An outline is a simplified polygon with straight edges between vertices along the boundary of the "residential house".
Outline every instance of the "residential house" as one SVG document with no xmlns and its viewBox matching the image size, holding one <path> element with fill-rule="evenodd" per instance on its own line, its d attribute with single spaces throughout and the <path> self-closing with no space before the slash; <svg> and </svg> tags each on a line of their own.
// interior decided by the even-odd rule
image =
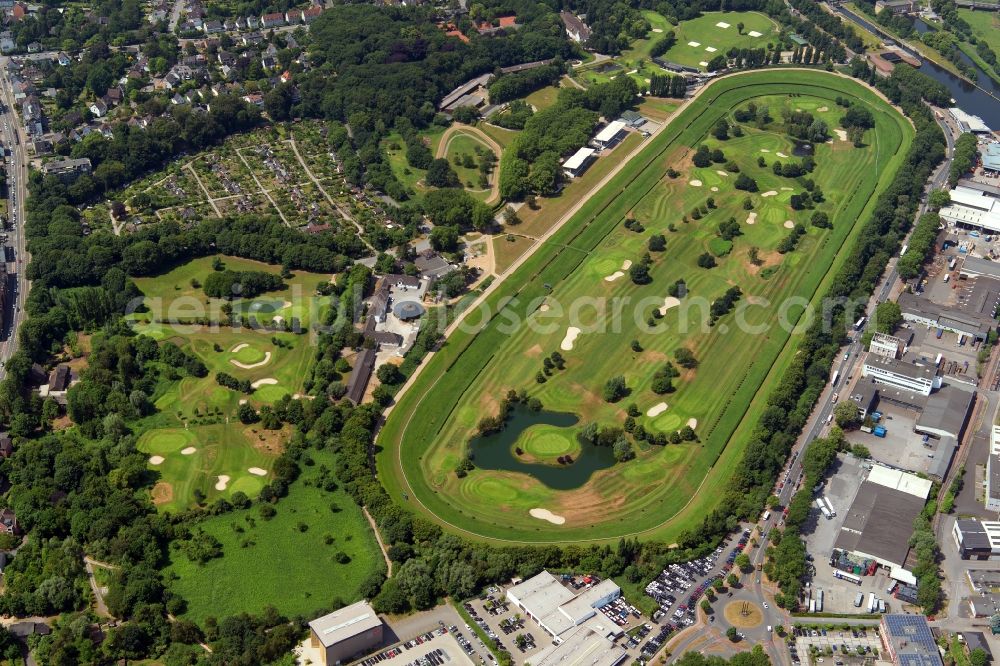
<svg viewBox="0 0 1000 666">
<path fill-rule="evenodd" d="M 174 93 L 176 94 L 170 100 L 172 104 L 177 105 L 183 105 L 187 104 L 187 99 L 178 93 Z"/>
<path fill-rule="evenodd" d="M 36 53 L 41 52 L 43 47 L 41 43 L 37 41 L 34 41 L 28 44 L 27 49 L 28 53 Z"/>
<path fill-rule="evenodd" d="M 115 87 L 109 88 L 103 99 L 105 103 L 109 108 L 121 104 L 124 100 L 124 92 L 122 88 L 117 86 Z"/>
<path fill-rule="evenodd" d="M 0 32 L 0 52 L 5 53 L 12 53 L 16 48 L 16 44 L 13 39 L 11 31 Z"/>
<path fill-rule="evenodd" d="M 261 44 L 264 40 L 264 36 L 256 32 L 253 32 L 242 35 L 242 44 L 245 46 L 253 46 Z"/>
<path fill-rule="evenodd" d="M 235 54 L 229 51 L 223 51 L 225 50 L 217 52 L 217 60 L 221 65 L 230 66 L 230 67 L 234 65 L 237 59 Z"/>
<path fill-rule="evenodd" d="M 223 29 L 226 31 L 234 31 L 238 30 L 238 24 L 236 20 L 228 19 L 223 22 Z"/>
<path fill-rule="evenodd" d="M 245 20 L 246 22 L 246 26 L 248 29 L 255 30 L 259 29 L 261 27 L 261 23 L 260 19 L 256 16 L 247 16 Z"/>
<path fill-rule="evenodd" d="M 306 9 L 301 11 L 301 21 L 306 24 L 310 24 L 323 13 L 323 8 L 320 6 L 314 5 Z"/>
<path fill-rule="evenodd" d="M 64 52 L 60 51 L 57 55 L 57 61 L 60 66 L 67 66 L 73 62 L 69 55 Z"/>
<path fill-rule="evenodd" d="M 261 17 L 261 26 L 266 29 L 269 28 L 279 27 L 286 24 L 286 19 L 284 13 L 276 13 L 266 14 Z"/>
<path fill-rule="evenodd" d="M 11 535 L 18 535 L 21 531 L 15 512 L 9 508 L 3 508 L 0 512 L 0 532 L 1 532 Z"/>
<path fill-rule="evenodd" d="M 10 16 L 15 21 L 20 21 L 27 17 L 29 12 L 27 6 L 21 2 L 16 2 L 10 10 Z"/>
<path fill-rule="evenodd" d="M 264 101 L 264 96 L 260 93 L 251 93 L 244 96 L 243 99 L 246 102 L 254 105 L 259 107 L 263 107 Z"/>
<path fill-rule="evenodd" d="M 107 114 L 108 110 L 108 106 L 104 101 L 99 99 L 90 104 L 89 109 L 91 113 L 95 116 L 99 118 L 103 117 Z"/>
<path fill-rule="evenodd" d="M 203 29 L 206 34 L 216 34 L 224 31 L 224 27 L 221 21 L 215 19 L 207 21 L 203 24 Z"/>
<path fill-rule="evenodd" d="M 11 437 L 8 434 L 4 433 L 0 435 L 0 458 L 8 458 L 13 454 L 14 450 Z"/>
</svg>

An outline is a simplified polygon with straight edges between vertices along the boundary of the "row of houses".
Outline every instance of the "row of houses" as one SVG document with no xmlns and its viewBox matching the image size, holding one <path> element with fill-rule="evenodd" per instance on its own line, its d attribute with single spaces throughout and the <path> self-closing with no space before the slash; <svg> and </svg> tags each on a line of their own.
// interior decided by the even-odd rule
<svg viewBox="0 0 1000 666">
<path fill-rule="evenodd" d="M 290 10 L 286 12 L 265 13 L 260 16 L 251 16 L 222 19 L 206 19 L 204 12 L 199 5 L 190 8 L 184 20 L 179 27 L 181 32 L 201 31 L 208 35 L 230 32 L 248 31 L 298 25 L 308 25 L 317 19 L 323 12 L 323 5 L 313 4 L 307 8 Z"/>
</svg>

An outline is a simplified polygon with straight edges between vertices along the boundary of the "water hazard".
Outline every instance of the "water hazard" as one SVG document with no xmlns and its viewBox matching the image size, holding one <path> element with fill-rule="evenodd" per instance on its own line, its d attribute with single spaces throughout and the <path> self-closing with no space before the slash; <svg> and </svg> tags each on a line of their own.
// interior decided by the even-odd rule
<svg viewBox="0 0 1000 666">
<path fill-rule="evenodd" d="M 520 405 L 513 407 L 504 429 L 498 433 L 472 438 L 469 445 L 474 464 L 480 469 L 518 472 L 530 475 L 553 490 L 572 490 L 585 484 L 595 472 L 613 466 L 616 462 L 611 447 L 596 446 L 592 443 L 580 442 L 581 449 L 570 464 L 527 462 L 515 454 L 514 449 L 516 441 L 533 426 L 550 426 L 565 429 L 567 437 L 576 437 L 572 429 L 579 421 L 578 417 L 570 413 L 545 411 L 533 412 Z"/>
</svg>

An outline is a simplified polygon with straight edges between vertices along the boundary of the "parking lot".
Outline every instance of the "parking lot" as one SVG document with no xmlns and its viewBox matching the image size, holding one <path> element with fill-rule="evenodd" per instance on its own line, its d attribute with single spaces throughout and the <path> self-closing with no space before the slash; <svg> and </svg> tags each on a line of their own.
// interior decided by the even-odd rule
<svg viewBox="0 0 1000 666">
<path fill-rule="evenodd" d="M 928 474 L 937 468 L 936 462 L 941 455 L 952 455 L 953 441 L 951 446 L 944 446 L 941 439 L 929 438 L 924 443 L 924 436 L 913 431 L 920 414 L 914 410 L 907 409 L 891 403 L 887 399 L 879 402 L 878 411 L 883 415 L 879 423 L 886 429 L 885 436 L 880 437 L 859 430 L 846 433 L 846 439 L 853 444 L 860 444 L 868 448 L 873 459 L 891 467 L 911 472 Z"/>
<path fill-rule="evenodd" d="M 751 531 L 747 529 L 736 539 L 730 538 L 708 556 L 680 564 L 673 564 L 662 571 L 660 575 L 645 587 L 646 594 L 655 599 L 660 606 L 660 610 L 654 615 L 654 620 L 663 622 L 663 627 L 668 630 L 667 635 L 673 631 L 682 629 L 693 624 L 698 601 L 715 579 L 723 580 L 733 568 L 735 559 L 745 549 L 750 537 Z"/>
<path fill-rule="evenodd" d="M 455 625 L 450 629 L 442 627 L 369 656 L 358 662 L 358 666 L 472 666 L 477 662 L 482 662 L 482 657 L 478 655 Z"/>
<path fill-rule="evenodd" d="M 874 628 L 858 628 L 849 630 L 803 629 L 796 628 L 792 630 L 796 641 L 790 648 L 793 664 L 797 665 L 801 663 L 820 663 L 831 661 L 838 666 L 849 664 L 860 664 L 878 654 L 881 647 L 881 642 Z"/>
</svg>

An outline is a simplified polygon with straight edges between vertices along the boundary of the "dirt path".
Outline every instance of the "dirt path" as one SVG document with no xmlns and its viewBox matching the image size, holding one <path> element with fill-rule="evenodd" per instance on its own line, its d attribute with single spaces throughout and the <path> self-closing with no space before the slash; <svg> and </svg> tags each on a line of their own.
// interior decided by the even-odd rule
<svg viewBox="0 0 1000 666">
<path fill-rule="evenodd" d="M 370 514 L 367 508 L 363 506 L 362 510 L 372 529 L 386 563 L 387 567 L 387 579 L 392 577 L 393 564 L 387 553 L 387 548 L 384 542 L 373 518 Z"/>
<path fill-rule="evenodd" d="M 84 560 L 89 582 L 95 598 L 95 611 L 98 615 L 106 618 L 110 618 L 114 617 L 108 609 L 104 599 L 105 590 L 97 583 L 94 571 L 94 566 L 112 571 L 118 568 L 117 566 L 98 561 L 93 559 L 85 555 Z"/>
<path fill-rule="evenodd" d="M 360 224 L 339 204 L 328 194 L 323 186 L 320 182 L 314 175 L 307 164 L 302 157 L 298 149 L 297 143 L 293 135 L 289 142 L 294 154 L 307 175 L 328 201 L 345 219 L 356 227 L 359 237 L 369 250 L 370 250 L 376 255 L 378 254 L 377 250 L 369 243 L 364 234 L 364 230 Z"/>
<path fill-rule="evenodd" d="M 269 191 L 264 188 L 257 176 L 254 170 L 246 159 L 242 154 L 241 149 L 237 147 L 236 152 L 247 169 L 258 188 L 259 192 L 265 196 L 274 208 L 284 223 L 288 227 L 292 226 L 287 219 L 284 214 L 271 195 Z"/>
<path fill-rule="evenodd" d="M 502 147 L 494 140 L 481 130 L 473 126 L 455 123 L 443 133 L 438 145 L 435 158 L 446 158 L 448 148 L 453 138 L 458 135 L 467 134 L 478 140 L 495 152 L 498 162 L 491 175 L 491 194 L 485 203 L 492 204 L 499 200 L 499 160 L 503 152 Z"/>
<path fill-rule="evenodd" d="M 199 175 L 193 167 L 193 161 L 185 165 L 184 169 L 187 169 L 197 182 L 204 195 L 218 217 L 221 218 L 222 214 L 213 198 L 204 185 Z"/>
</svg>

